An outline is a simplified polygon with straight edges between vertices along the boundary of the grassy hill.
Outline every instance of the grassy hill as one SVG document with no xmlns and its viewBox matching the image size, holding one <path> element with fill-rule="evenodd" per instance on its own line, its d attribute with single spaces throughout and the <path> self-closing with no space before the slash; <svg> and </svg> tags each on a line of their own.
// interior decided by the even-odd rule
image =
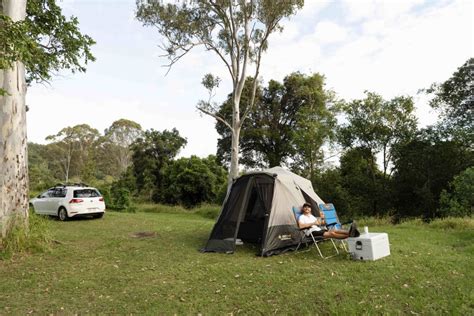
<svg viewBox="0 0 474 316">
<path fill-rule="evenodd" d="M 239 246 L 233 255 L 203 254 L 198 251 L 206 242 L 214 221 L 198 215 L 181 212 L 171 213 L 109 213 L 101 220 L 47 221 L 56 241 L 49 252 L 18 256 L 0 262 L 0 314 L 78 314 L 266 314 L 359 314 L 363 313 L 374 314 L 474 314 L 473 270 L 474 238 L 472 219 L 463 224 L 460 219 L 429 224 L 413 221 L 395 226 L 371 223 L 369 230 L 389 233 L 392 256 L 373 262 L 356 262 L 343 255 L 326 260 L 321 259 L 314 249 L 307 252 L 289 253 L 267 258 L 256 257 L 256 248 L 251 245 Z"/>
</svg>

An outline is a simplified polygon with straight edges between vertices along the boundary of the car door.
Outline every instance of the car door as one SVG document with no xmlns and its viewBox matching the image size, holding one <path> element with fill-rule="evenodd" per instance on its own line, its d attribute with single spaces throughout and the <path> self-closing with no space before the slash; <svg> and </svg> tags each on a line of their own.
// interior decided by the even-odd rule
<svg viewBox="0 0 474 316">
<path fill-rule="evenodd" d="M 47 214 L 47 207 L 49 196 L 52 192 L 52 190 L 47 190 L 49 191 L 44 192 L 38 196 L 33 205 L 36 213 L 41 214 Z"/>
<path fill-rule="evenodd" d="M 56 188 L 51 192 L 50 192 L 46 205 L 46 213 L 49 215 L 57 215 L 59 207 L 63 201 L 66 195 L 66 189 L 64 188 Z"/>
</svg>

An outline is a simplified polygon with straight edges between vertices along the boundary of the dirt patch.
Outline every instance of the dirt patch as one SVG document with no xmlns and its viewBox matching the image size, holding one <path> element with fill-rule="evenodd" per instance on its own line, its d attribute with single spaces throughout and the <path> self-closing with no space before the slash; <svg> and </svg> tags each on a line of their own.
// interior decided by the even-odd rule
<svg viewBox="0 0 474 316">
<path fill-rule="evenodd" d="M 130 237 L 135 238 L 153 238 L 157 237 L 157 233 L 155 232 L 135 232 L 130 234 Z"/>
</svg>

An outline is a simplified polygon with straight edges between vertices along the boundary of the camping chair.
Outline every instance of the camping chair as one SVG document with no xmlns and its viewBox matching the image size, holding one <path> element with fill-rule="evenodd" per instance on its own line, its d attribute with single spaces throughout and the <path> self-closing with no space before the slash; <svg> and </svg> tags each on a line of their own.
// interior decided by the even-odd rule
<svg viewBox="0 0 474 316">
<path fill-rule="evenodd" d="M 314 237 L 312 234 L 308 236 L 304 233 L 305 229 L 299 229 L 300 233 L 300 240 L 296 249 L 296 251 L 297 251 L 303 243 L 307 248 L 309 244 L 313 243 L 315 246 L 321 258 L 326 259 L 333 257 L 339 254 L 339 251 L 332 238 L 328 239 L 326 239 L 322 236 L 318 237 Z M 336 253 L 330 256 L 324 256 L 318 244 L 328 240 L 330 240 L 336 252 Z M 295 218 L 298 224 L 298 222 L 299 218 L 302 214 L 300 209 L 297 207 L 293 207 L 292 210 L 295 216 Z"/>
<path fill-rule="evenodd" d="M 339 219 L 336 212 L 334 205 L 332 203 L 328 203 L 326 204 L 319 204 L 320 212 L 321 210 L 324 214 L 326 223 L 326 227 L 330 230 L 337 229 L 343 229 L 343 225 L 351 224 L 351 222 L 340 223 Z M 348 248 L 345 241 L 343 240 L 339 240 L 343 248 L 346 252 L 348 252 Z"/>
</svg>

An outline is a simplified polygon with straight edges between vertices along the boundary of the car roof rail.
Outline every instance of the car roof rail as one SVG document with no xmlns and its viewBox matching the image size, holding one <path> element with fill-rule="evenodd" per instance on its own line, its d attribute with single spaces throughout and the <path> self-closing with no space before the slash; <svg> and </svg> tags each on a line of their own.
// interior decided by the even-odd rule
<svg viewBox="0 0 474 316">
<path fill-rule="evenodd" d="M 64 187 L 68 186 L 77 187 L 88 187 L 89 185 L 85 183 L 73 183 L 67 182 L 65 183 L 59 183 L 54 186 L 55 187 Z"/>
<path fill-rule="evenodd" d="M 68 186 L 72 186 L 83 187 L 88 187 L 89 185 L 84 183 L 78 182 L 80 183 L 69 183 Z"/>
</svg>

